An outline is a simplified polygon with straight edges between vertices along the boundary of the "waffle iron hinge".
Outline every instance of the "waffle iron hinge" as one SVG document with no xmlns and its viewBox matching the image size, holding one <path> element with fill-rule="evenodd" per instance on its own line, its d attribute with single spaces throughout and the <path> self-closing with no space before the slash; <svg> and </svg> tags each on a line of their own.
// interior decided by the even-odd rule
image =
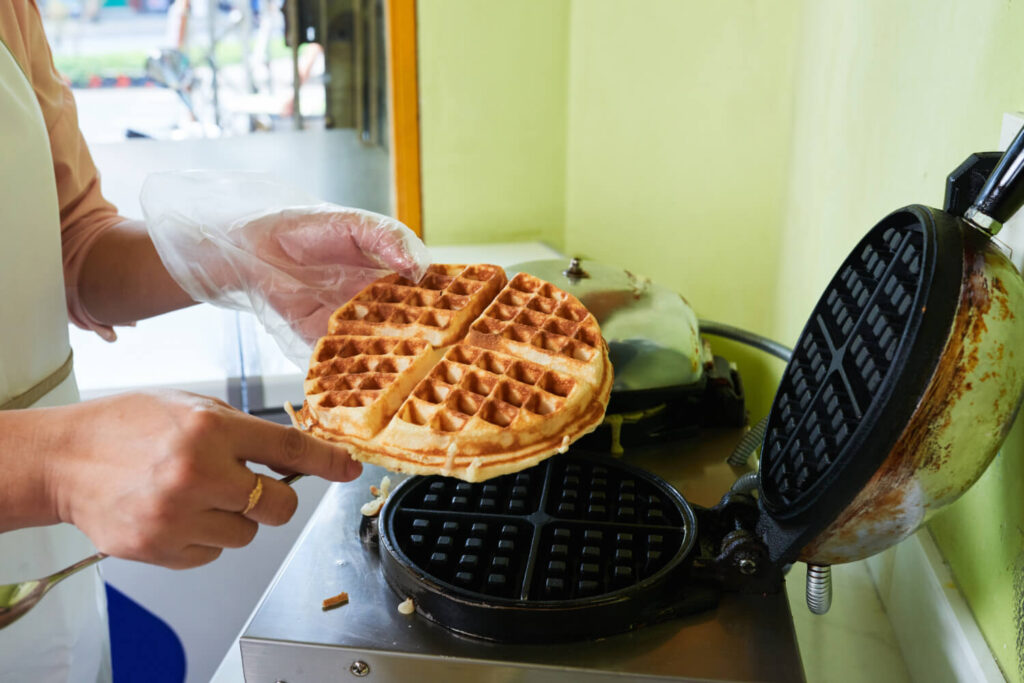
<svg viewBox="0 0 1024 683">
<path fill-rule="evenodd" d="M 692 578 L 717 584 L 724 590 L 745 593 L 775 593 L 782 589 L 784 576 L 782 567 L 771 561 L 767 546 L 755 533 L 759 511 L 756 499 L 746 493 L 728 492 L 715 507 L 708 509 L 693 505 L 698 524 L 698 554 L 692 568 Z"/>
</svg>

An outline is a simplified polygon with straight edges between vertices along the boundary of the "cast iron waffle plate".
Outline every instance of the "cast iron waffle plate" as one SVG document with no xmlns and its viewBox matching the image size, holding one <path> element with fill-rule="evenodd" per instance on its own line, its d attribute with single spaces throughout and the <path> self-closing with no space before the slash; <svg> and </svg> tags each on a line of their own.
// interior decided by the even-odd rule
<svg viewBox="0 0 1024 683">
<path fill-rule="evenodd" d="M 899 438 L 930 379 L 946 342 L 956 308 L 963 264 L 963 244 L 959 223 L 947 214 L 913 205 L 890 215 L 870 230 L 843 263 L 818 302 L 795 347 L 774 400 L 763 445 L 760 472 L 760 501 L 772 520 L 762 519 L 761 531 L 771 549 L 773 560 L 792 561 L 804 542 L 830 523 L 871 477 Z"/>
<path fill-rule="evenodd" d="M 474 484 L 436 476 L 410 478 L 397 487 L 382 511 L 379 523 L 382 570 L 391 587 L 402 597 L 412 597 L 419 613 L 457 632 L 489 639 L 518 642 L 579 639 L 623 631 L 686 611 L 705 608 L 713 600 L 699 589 L 688 593 L 681 588 L 696 538 L 696 522 L 692 509 L 675 489 L 656 476 L 602 455 L 573 452 L 550 459 L 526 471 Z"/>
</svg>

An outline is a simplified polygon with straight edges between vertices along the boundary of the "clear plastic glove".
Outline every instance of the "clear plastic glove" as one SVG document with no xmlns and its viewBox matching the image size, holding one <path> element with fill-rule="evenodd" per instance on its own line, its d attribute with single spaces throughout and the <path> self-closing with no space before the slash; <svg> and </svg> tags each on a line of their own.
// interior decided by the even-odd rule
<svg viewBox="0 0 1024 683">
<path fill-rule="evenodd" d="M 407 226 L 392 218 L 375 213 L 319 202 L 305 193 L 262 174 L 238 172 L 188 171 L 153 174 L 144 183 L 140 199 L 151 239 L 171 277 L 195 300 L 254 313 L 288 358 L 301 367 L 306 367 L 312 344 L 326 332 L 327 320 L 334 310 L 375 279 L 392 272 L 417 281 L 431 261 L 424 245 Z"/>
</svg>

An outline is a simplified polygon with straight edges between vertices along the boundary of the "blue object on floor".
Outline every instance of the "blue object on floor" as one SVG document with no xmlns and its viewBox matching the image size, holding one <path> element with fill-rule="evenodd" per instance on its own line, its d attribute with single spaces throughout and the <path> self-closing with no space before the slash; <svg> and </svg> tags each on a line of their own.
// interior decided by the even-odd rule
<svg viewBox="0 0 1024 683">
<path fill-rule="evenodd" d="M 109 584 L 106 588 L 111 645 L 113 683 L 181 683 L 185 680 L 186 662 L 184 649 L 179 638 L 166 622 Z"/>
</svg>

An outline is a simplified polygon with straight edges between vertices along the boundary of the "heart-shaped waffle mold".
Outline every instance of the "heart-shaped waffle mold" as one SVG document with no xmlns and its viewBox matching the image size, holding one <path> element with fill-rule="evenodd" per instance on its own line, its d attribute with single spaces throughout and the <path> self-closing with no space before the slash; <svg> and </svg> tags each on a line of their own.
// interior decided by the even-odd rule
<svg viewBox="0 0 1024 683">
<path fill-rule="evenodd" d="M 293 417 L 296 425 L 322 438 L 345 444 L 356 458 L 402 472 L 449 475 L 473 482 L 524 469 L 565 448 L 601 423 L 612 385 L 612 370 L 597 321 L 576 298 L 542 280 L 521 272 L 508 283 L 500 267 L 489 265 L 433 265 L 417 284 L 393 275 L 373 283 L 332 315 L 328 335 L 318 340 L 305 383 L 306 402 Z"/>
</svg>

